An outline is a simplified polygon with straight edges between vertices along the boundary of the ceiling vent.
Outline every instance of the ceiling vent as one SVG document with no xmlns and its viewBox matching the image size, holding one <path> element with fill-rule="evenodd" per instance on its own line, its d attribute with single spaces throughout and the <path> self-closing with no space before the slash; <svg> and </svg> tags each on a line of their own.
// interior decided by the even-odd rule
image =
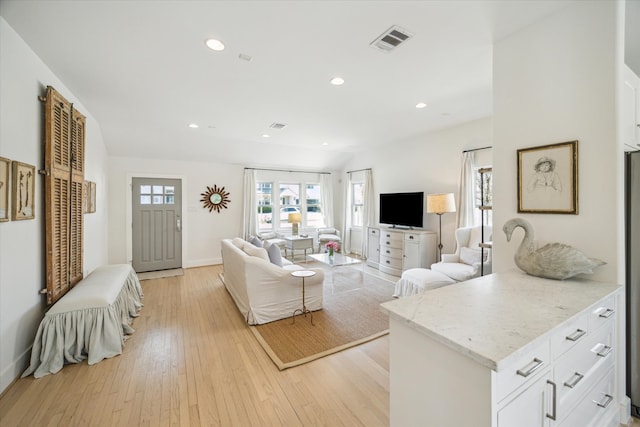
<svg viewBox="0 0 640 427">
<path fill-rule="evenodd" d="M 392 26 L 372 42 L 371 41 L 370 46 L 376 49 L 386 52 L 391 52 L 400 45 L 405 42 L 413 36 L 413 34 L 400 27 L 396 26 Z"/>
<path fill-rule="evenodd" d="M 270 128 L 278 130 L 280 130 L 286 127 L 288 125 L 281 123 L 272 123 L 270 126 Z"/>
</svg>

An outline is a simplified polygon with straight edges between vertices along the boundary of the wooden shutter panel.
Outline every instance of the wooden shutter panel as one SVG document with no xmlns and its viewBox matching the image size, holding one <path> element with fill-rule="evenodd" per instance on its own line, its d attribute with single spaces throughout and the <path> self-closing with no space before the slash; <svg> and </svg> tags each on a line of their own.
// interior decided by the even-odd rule
<svg viewBox="0 0 640 427">
<path fill-rule="evenodd" d="M 82 191 L 84 176 L 85 117 L 73 110 L 73 106 L 52 87 L 47 87 L 45 108 L 45 169 L 47 173 L 45 179 L 45 204 L 46 264 L 47 272 L 46 283 L 48 304 L 53 304 L 82 278 L 83 230 Z"/>
</svg>

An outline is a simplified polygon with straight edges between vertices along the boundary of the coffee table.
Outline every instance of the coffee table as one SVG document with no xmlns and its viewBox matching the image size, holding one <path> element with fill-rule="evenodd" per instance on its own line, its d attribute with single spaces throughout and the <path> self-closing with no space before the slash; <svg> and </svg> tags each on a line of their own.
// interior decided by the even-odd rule
<svg viewBox="0 0 640 427">
<path fill-rule="evenodd" d="M 362 260 L 344 255 L 339 253 L 335 253 L 331 256 L 327 253 L 321 253 L 317 254 L 312 254 L 308 256 L 318 261 L 328 265 L 332 267 L 331 281 L 332 285 L 334 281 L 335 268 L 341 266 L 346 266 L 351 265 L 358 264 L 362 263 Z"/>
</svg>

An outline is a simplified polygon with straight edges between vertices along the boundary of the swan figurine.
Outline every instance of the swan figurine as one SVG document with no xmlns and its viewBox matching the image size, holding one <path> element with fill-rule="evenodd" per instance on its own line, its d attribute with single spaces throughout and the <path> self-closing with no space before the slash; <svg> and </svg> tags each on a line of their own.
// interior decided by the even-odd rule
<svg viewBox="0 0 640 427">
<path fill-rule="evenodd" d="M 532 225 L 526 220 L 519 218 L 512 218 L 504 224 L 503 229 L 509 242 L 515 228 L 519 227 L 524 229 L 524 237 L 514 257 L 516 265 L 527 274 L 540 277 L 563 280 L 583 273 L 593 273 L 593 268 L 606 264 L 603 260 L 589 258 L 581 252 L 573 247 L 562 243 L 549 243 L 537 250 L 534 241 L 534 234 Z"/>
</svg>

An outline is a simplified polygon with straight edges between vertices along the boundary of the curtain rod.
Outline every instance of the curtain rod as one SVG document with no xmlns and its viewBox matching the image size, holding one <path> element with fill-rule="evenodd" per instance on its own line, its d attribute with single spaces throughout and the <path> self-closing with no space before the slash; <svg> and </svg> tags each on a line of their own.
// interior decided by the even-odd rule
<svg viewBox="0 0 640 427">
<path fill-rule="evenodd" d="M 272 171 L 281 172 L 298 173 L 302 173 L 321 174 L 331 174 L 331 172 L 315 172 L 311 171 L 291 170 L 276 169 L 260 168 L 254 168 L 246 167 L 243 169 L 247 170 L 251 170 Z"/>
<path fill-rule="evenodd" d="M 371 168 L 365 168 L 363 169 L 348 171 L 345 173 L 353 173 L 362 171 L 371 170 Z"/>
<path fill-rule="evenodd" d="M 486 146 L 488 147 L 477 148 L 475 149 L 463 150 L 463 153 L 469 152 L 480 151 L 478 150 L 492 149 L 492 146 Z"/>
</svg>

